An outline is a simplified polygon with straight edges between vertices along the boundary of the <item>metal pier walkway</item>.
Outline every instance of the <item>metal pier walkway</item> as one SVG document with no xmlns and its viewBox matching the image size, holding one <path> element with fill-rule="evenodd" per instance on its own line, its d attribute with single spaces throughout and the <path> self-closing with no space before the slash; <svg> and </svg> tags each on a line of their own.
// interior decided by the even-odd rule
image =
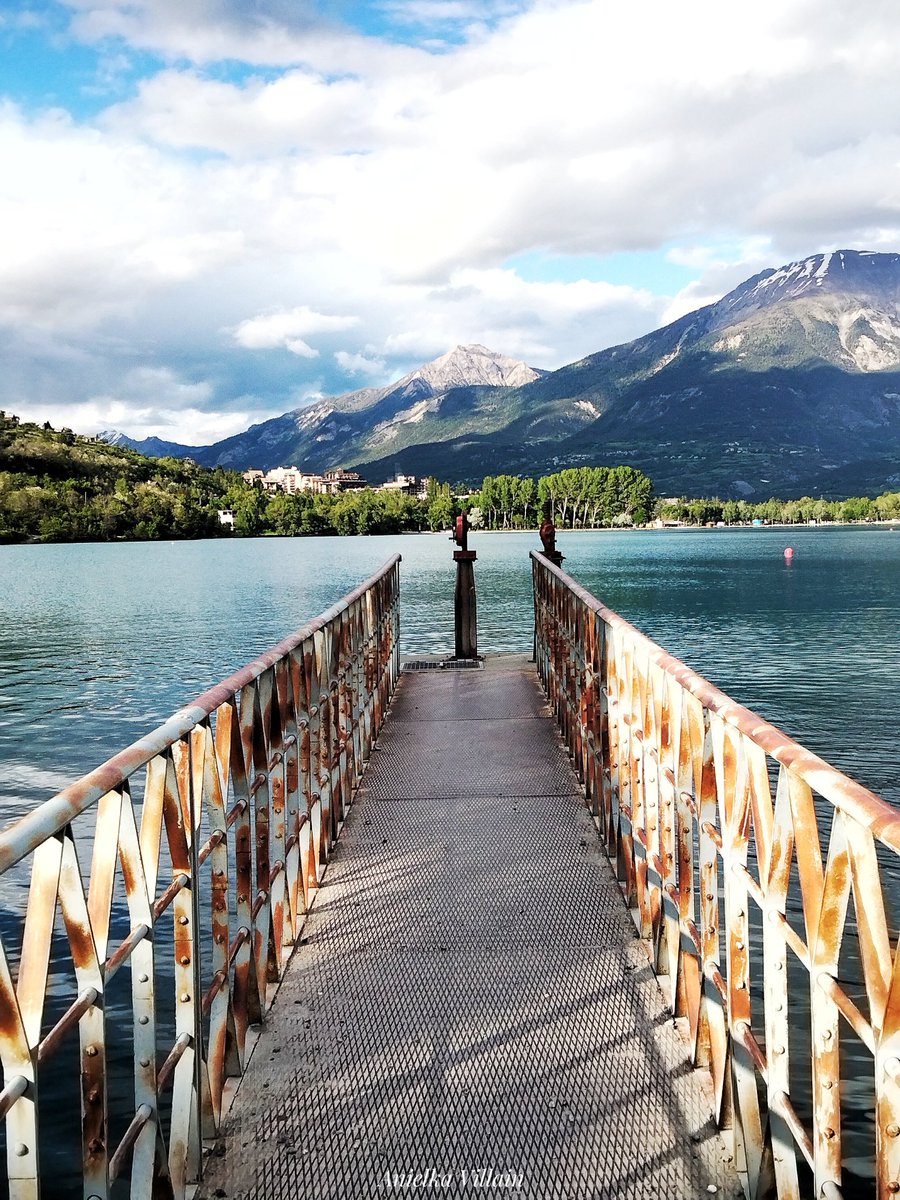
<svg viewBox="0 0 900 1200">
<path fill-rule="evenodd" d="M 530 662 L 518 655 L 489 658 L 483 670 L 405 671 L 304 931 L 203 1181 L 201 1196 L 285 1200 L 389 1196 L 598 1197 L 657 1200 L 742 1193 L 712 1121 L 708 1075 L 691 1070 L 688 1045 L 668 1013 L 604 854 Z"/>
</svg>

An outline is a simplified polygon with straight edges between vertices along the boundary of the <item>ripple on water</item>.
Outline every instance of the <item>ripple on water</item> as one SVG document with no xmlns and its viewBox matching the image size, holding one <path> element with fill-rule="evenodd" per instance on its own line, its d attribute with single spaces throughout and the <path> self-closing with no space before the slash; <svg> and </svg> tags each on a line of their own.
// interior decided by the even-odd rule
<svg viewBox="0 0 900 1200">
<path fill-rule="evenodd" d="M 443 535 L 395 538 L 290 540 L 268 539 L 166 544 L 0 547 L 0 808 L 6 819 L 23 813 L 157 724 L 175 710 L 331 605 L 397 551 L 402 553 L 402 652 L 407 655 L 452 653 L 454 572 L 451 544 Z M 764 530 L 559 535 L 566 568 L 593 593 L 728 693 L 893 802 L 900 803 L 900 776 L 893 729 L 900 648 L 900 540 L 866 530 L 800 530 L 789 533 L 797 554 L 790 568 L 783 563 L 784 531 Z M 476 535 L 479 641 L 482 652 L 531 650 L 533 628 L 529 550 L 538 544 L 534 535 Z M 22 880 L 0 879 L 0 900 L 9 912 L 17 910 L 25 894 Z"/>
</svg>

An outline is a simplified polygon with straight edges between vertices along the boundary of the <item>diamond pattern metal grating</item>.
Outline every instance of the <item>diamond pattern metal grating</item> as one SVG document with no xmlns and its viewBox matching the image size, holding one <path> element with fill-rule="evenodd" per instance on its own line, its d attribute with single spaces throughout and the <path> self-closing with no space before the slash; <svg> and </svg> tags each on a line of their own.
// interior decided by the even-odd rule
<svg viewBox="0 0 900 1200">
<path fill-rule="evenodd" d="M 521 659 L 454 682 L 435 672 L 401 678 L 395 703 L 292 963 L 226 1128 L 224 1154 L 212 1160 L 201 1195 L 260 1200 L 382 1197 L 676 1198 L 741 1193 L 709 1118 L 709 1102 L 641 949 L 529 665 Z M 487 709 L 486 696 L 502 714 L 524 705 L 527 716 L 472 716 L 473 705 Z"/>
<path fill-rule="evenodd" d="M 475 659 L 443 659 L 439 660 L 404 660 L 400 666 L 403 671 L 461 669 L 483 669 L 483 660 Z"/>
</svg>

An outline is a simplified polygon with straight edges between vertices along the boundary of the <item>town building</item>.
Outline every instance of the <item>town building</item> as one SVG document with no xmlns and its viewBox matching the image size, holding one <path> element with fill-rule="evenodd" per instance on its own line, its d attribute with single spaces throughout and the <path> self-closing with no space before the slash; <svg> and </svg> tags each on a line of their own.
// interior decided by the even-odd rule
<svg viewBox="0 0 900 1200">
<path fill-rule="evenodd" d="M 304 471 L 294 465 L 287 467 L 276 467 L 264 472 L 258 469 L 249 469 L 243 473 L 243 478 L 250 484 L 259 484 L 267 493 L 280 491 L 289 494 L 304 492 L 318 494 L 328 493 L 332 494 L 345 490 L 354 490 L 369 487 L 368 483 L 358 472 L 346 471 L 341 468 L 329 470 L 324 475 Z"/>
<path fill-rule="evenodd" d="M 273 468 L 266 472 L 254 468 L 244 472 L 243 477 L 248 483 L 261 485 L 264 490 L 271 492 L 281 491 L 291 495 L 300 492 L 334 494 L 343 491 L 366 489 L 372 485 L 357 472 L 338 468 L 330 469 L 321 475 L 302 471 L 296 466 Z M 419 478 L 398 471 L 394 478 L 381 485 L 373 490 L 399 492 L 422 499 L 426 499 L 429 477 Z"/>
<path fill-rule="evenodd" d="M 368 488 L 369 484 L 358 472 L 345 471 L 342 467 L 325 472 L 324 479 L 329 486 L 328 490 L 356 490 Z"/>
<path fill-rule="evenodd" d="M 415 476 L 405 474 L 397 472 L 394 479 L 384 483 L 379 490 L 388 491 L 397 491 L 409 495 L 417 495 L 417 481 Z"/>
</svg>

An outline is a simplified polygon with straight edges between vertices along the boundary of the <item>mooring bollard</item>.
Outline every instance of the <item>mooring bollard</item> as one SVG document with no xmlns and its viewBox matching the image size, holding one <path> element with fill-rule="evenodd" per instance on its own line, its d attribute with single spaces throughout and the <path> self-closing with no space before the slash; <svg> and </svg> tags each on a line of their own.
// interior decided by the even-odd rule
<svg viewBox="0 0 900 1200">
<path fill-rule="evenodd" d="M 455 660 L 468 660 L 477 659 L 477 624 L 474 564 L 477 552 L 467 549 L 468 518 L 464 513 L 457 517 L 453 525 L 452 539 L 460 548 L 454 551 L 453 558 L 457 565 L 455 595 Z"/>
</svg>

